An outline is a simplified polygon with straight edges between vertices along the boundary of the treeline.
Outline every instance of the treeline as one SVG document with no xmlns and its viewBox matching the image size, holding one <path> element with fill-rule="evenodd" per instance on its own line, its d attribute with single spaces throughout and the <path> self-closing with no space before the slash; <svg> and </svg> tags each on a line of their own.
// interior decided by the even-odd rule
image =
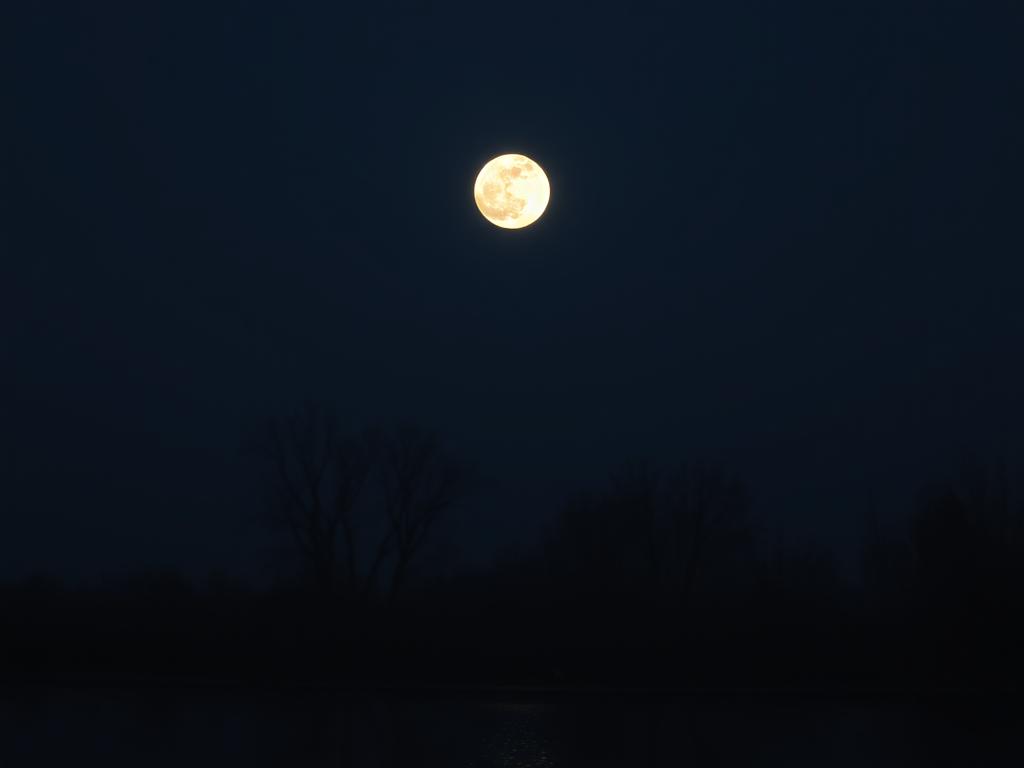
<svg viewBox="0 0 1024 768">
<path fill-rule="evenodd" d="M 870 510 L 865 516 L 861 580 L 843 579 L 826 553 L 777 547 L 766 556 L 755 547 L 748 494 L 741 480 L 711 465 L 691 464 L 668 468 L 633 463 L 569 501 L 537 547 L 472 572 L 441 574 L 423 566 L 423 551 L 443 538 L 445 517 L 471 490 L 474 476 L 432 434 L 412 427 L 344 434 L 323 410 L 308 406 L 249 440 L 259 457 L 267 520 L 290 543 L 296 568 L 271 589 L 257 589 L 221 576 L 196 585 L 173 573 L 145 574 L 91 590 L 73 589 L 42 578 L 0 587 L 0 677 L 9 681 L 233 681 L 258 684 L 510 684 L 680 687 L 897 688 L 970 687 L 1016 690 L 1024 676 L 1024 509 L 1014 499 L 1003 467 L 972 465 L 947 483 L 924 489 L 903 530 L 882 526 Z"/>
</svg>

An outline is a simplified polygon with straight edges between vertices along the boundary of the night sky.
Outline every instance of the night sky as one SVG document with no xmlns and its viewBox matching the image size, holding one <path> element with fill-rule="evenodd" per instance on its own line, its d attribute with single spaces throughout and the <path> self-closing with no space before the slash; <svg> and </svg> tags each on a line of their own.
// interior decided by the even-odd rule
<svg viewBox="0 0 1024 768">
<path fill-rule="evenodd" d="M 763 527 L 849 554 L 857 544 L 866 497 L 897 518 L 920 484 L 955 467 L 965 453 L 1024 459 L 1024 6 L 1010 0 L 932 1 L 665 3 L 639 13 L 623 3 L 569 7 L 432 3 L 278 3 L 210 0 L 202 3 L 23 3 L 0 14 L 3 114 L 0 124 L 0 577 L 46 571 L 85 579 L 144 566 L 258 575 L 275 545 L 260 523 L 259 481 L 245 448 L 247 433 L 309 398 L 330 404 L 351 428 L 410 420 L 436 430 L 483 478 L 455 519 L 457 558 L 485 560 L 503 546 L 530 542 L 573 491 L 598 486 L 621 461 L 707 458 L 745 478 Z M 550 207 L 536 226 L 503 231 L 481 219 L 472 199 L 472 180 L 485 161 L 502 152 L 526 153 L 543 166 L 553 185 Z"/>
</svg>

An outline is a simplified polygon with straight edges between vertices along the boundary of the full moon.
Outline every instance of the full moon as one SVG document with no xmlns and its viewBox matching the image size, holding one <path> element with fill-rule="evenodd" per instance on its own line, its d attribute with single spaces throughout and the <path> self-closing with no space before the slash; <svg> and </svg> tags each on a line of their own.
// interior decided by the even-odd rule
<svg viewBox="0 0 1024 768">
<path fill-rule="evenodd" d="M 523 228 L 537 221 L 546 209 L 550 196 L 550 185 L 542 168 L 530 158 L 520 154 L 505 154 L 494 158 L 484 165 L 477 177 L 474 188 L 474 197 L 480 213 L 494 225 L 509 229 Z"/>
</svg>

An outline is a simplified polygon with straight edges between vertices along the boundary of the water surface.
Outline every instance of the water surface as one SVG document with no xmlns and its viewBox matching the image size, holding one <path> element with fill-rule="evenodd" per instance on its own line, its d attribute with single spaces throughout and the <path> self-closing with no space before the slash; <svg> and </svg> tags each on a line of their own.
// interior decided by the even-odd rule
<svg viewBox="0 0 1024 768">
<path fill-rule="evenodd" d="M 0 766 L 194 767 L 317 766 L 487 768 L 660 768 L 664 766 L 872 766 L 1024 766 L 1024 722 L 1012 703 L 962 697 L 857 699 L 736 695 L 677 696 L 642 694 L 503 693 L 457 694 L 274 692 L 209 689 L 18 690 L 0 693 Z"/>
</svg>

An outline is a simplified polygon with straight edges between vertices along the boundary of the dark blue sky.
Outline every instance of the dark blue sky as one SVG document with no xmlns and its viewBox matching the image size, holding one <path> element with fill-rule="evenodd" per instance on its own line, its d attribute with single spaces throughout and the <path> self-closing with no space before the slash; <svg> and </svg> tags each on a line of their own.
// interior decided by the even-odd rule
<svg viewBox="0 0 1024 768">
<path fill-rule="evenodd" d="M 601 483 L 608 468 L 630 457 L 714 459 L 747 478 L 762 520 L 783 521 L 792 535 L 851 552 L 868 488 L 897 517 L 917 484 L 950 470 L 966 451 L 1004 455 L 1021 467 L 1024 432 L 1024 231 L 1024 8 L 1014 2 L 780 2 L 667 3 L 642 13 L 590 3 L 585 10 L 422 3 L 271 3 L 237 1 L 194 3 L 40 3 L 4 13 L 0 289 L 2 385 L 0 573 L 46 570 L 87 575 L 153 565 L 250 572 L 267 559 L 252 470 L 241 450 L 245 432 L 309 396 L 328 402 L 352 425 L 412 419 L 437 430 L 490 481 L 458 522 L 460 547 L 471 552 L 529 538 L 575 488 Z M 506 233 L 482 221 L 472 202 L 472 182 L 482 162 L 503 151 L 521 151 L 541 162 L 553 184 L 551 207 L 535 228 Z"/>
</svg>

